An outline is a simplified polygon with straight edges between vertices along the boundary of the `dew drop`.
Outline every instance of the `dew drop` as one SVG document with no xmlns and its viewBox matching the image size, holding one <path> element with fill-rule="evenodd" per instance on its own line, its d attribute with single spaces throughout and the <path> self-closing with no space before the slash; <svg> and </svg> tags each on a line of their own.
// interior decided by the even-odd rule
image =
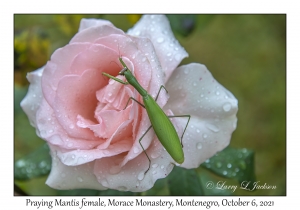
<svg viewBox="0 0 300 210">
<path fill-rule="evenodd" d="M 157 168 L 158 164 L 153 164 L 152 166 L 153 168 Z"/>
<path fill-rule="evenodd" d="M 200 130 L 198 129 L 195 131 L 198 133 L 200 133 Z"/>
<path fill-rule="evenodd" d="M 70 129 L 74 129 L 74 125 L 72 124 L 70 125 L 69 126 Z"/>
<path fill-rule="evenodd" d="M 231 168 L 232 166 L 232 164 L 228 163 L 227 166 L 227 168 Z"/>
<path fill-rule="evenodd" d="M 227 171 L 223 171 L 223 175 L 227 175 L 228 172 Z"/>
<path fill-rule="evenodd" d="M 152 174 L 154 175 L 158 172 L 155 171 L 153 171 Z"/>
<path fill-rule="evenodd" d="M 39 164 L 39 168 L 43 168 L 47 166 L 47 165 L 46 161 L 41 161 Z"/>
<path fill-rule="evenodd" d="M 118 189 L 120 191 L 126 191 L 128 189 L 124 186 L 119 186 Z"/>
<path fill-rule="evenodd" d="M 77 179 L 79 182 L 83 182 L 83 181 L 82 177 L 78 176 Z"/>
<path fill-rule="evenodd" d="M 186 68 L 184 71 L 185 74 L 188 74 L 189 72 L 188 68 L 187 70 Z"/>
<path fill-rule="evenodd" d="M 156 151 L 151 154 L 151 158 L 156 159 L 154 158 L 158 158 L 161 154 L 158 152 Z"/>
<path fill-rule="evenodd" d="M 197 148 L 198 149 L 202 149 L 202 145 L 199 141 L 199 144 L 198 142 L 196 146 Z"/>
<path fill-rule="evenodd" d="M 112 97 L 112 93 L 108 93 L 109 98 L 111 95 Z"/>
<path fill-rule="evenodd" d="M 220 92 L 216 91 L 216 95 L 220 95 Z"/>
<path fill-rule="evenodd" d="M 217 162 L 216 165 L 217 168 L 221 168 L 222 167 L 222 163 L 221 162 Z"/>
<path fill-rule="evenodd" d="M 201 93 L 200 97 L 204 97 L 203 93 L 202 95 Z"/>
<path fill-rule="evenodd" d="M 101 181 L 102 186 L 107 187 L 108 187 L 108 183 L 106 179 L 105 179 Z"/>
<path fill-rule="evenodd" d="M 202 136 L 205 140 L 208 136 L 208 135 L 204 133 Z"/>
<path fill-rule="evenodd" d="M 73 143 L 70 142 L 66 145 L 70 148 L 73 146 Z"/>
<path fill-rule="evenodd" d="M 109 172 L 111 173 L 109 174 L 115 175 L 113 174 L 117 174 L 121 171 L 121 167 L 119 166 L 113 166 L 114 167 L 111 167 Z"/>
<path fill-rule="evenodd" d="M 158 43 L 162 43 L 164 40 L 164 38 L 163 37 L 159 37 L 158 39 L 157 37 L 157 41 Z"/>
<path fill-rule="evenodd" d="M 136 34 L 134 35 L 139 36 L 141 32 L 139 30 L 134 33 Z"/>
<path fill-rule="evenodd" d="M 197 86 L 197 83 L 195 82 L 193 82 L 193 86 Z"/>
<path fill-rule="evenodd" d="M 219 128 L 215 125 L 208 123 L 206 123 L 206 127 L 210 130 L 214 132 L 218 132 L 219 130 Z"/>
<path fill-rule="evenodd" d="M 164 169 L 164 165 L 160 165 L 162 166 L 159 168 Z"/>
<path fill-rule="evenodd" d="M 226 112 L 230 111 L 231 109 L 231 104 L 229 103 L 225 103 L 223 106 L 223 110 Z"/>
<path fill-rule="evenodd" d="M 136 155 L 139 151 L 140 150 L 136 147 L 135 148 L 134 146 L 133 151 Z"/>
<path fill-rule="evenodd" d="M 140 172 L 138 175 L 138 180 L 140 180 L 140 181 L 144 179 L 144 178 L 145 173 L 144 172 Z"/>
<path fill-rule="evenodd" d="M 169 52 L 167 55 L 169 57 L 173 54 Z"/>
</svg>

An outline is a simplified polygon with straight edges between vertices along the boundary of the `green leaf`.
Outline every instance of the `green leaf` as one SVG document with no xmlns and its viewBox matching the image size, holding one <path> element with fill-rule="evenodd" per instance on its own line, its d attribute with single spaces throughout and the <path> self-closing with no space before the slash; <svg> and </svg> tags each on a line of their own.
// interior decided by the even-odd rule
<svg viewBox="0 0 300 210">
<path fill-rule="evenodd" d="M 169 19 L 172 30 L 177 32 L 178 33 L 183 36 L 187 36 L 192 32 L 196 25 L 196 15 L 167 15 L 168 19 Z"/>
<path fill-rule="evenodd" d="M 241 183 L 241 187 L 245 187 L 248 189 L 252 189 L 255 181 L 254 158 L 254 152 L 245 148 L 241 149 L 237 149 L 228 147 L 203 163 L 202 166 L 215 173 L 223 177 L 236 179 Z"/>
<path fill-rule="evenodd" d="M 193 169 L 186 169 L 178 167 L 174 167 L 173 171 L 172 171 L 168 177 L 170 195 L 175 196 L 190 195 L 188 196 L 195 195 L 203 195 L 203 190 L 196 171 Z"/>
<path fill-rule="evenodd" d="M 26 180 L 37 177 L 41 176 L 46 175 L 50 172 L 51 166 L 51 157 L 49 153 L 49 148 L 47 144 L 46 143 L 30 154 L 16 161 L 14 165 L 14 178 L 17 180 Z"/>
<path fill-rule="evenodd" d="M 203 187 L 204 194 L 208 196 L 227 196 L 232 195 L 235 190 L 224 189 L 220 189 L 220 187 L 217 187 L 217 183 L 222 182 L 226 182 L 219 179 L 208 171 L 206 170 L 201 170 L 201 172 L 197 174 L 199 174 L 199 176 L 201 184 Z"/>
</svg>

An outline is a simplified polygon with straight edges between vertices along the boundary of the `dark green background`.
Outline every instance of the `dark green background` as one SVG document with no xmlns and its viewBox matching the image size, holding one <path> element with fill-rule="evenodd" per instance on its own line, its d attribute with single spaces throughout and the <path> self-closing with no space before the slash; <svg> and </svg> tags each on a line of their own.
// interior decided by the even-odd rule
<svg viewBox="0 0 300 210">
<path fill-rule="evenodd" d="M 186 28 L 191 29 L 195 22 L 193 30 L 186 30 L 185 25 L 177 25 L 176 16 L 169 16 L 176 37 L 189 54 L 189 57 L 183 60 L 182 64 L 194 62 L 206 65 L 218 82 L 232 92 L 238 100 L 239 106 L 237 128 L 232 137 L 231 146 L 237 148 L 247 148 L 255 151 L 255 168 L 256 178 L 261 184 L 265 183 L 276 186 L 276 190 L 257 190 L 253 192 L 242 190 L 235 191 L 234 195 L 286 195 L 286 189 L 286 15 L 196 15 L 187 17 L 190 21 Z M 45 143 L 36 136 L 35 131 L 29 124 L 28 120 L 18 105 L 26 93 L 28 84 L 25 73 L 36 69 L 45 64 L 54 50 L 67 44 L 77 31 L 80 19 L 84 17 L 95 17 L 109 20 L 117 27 L 126 31 L 133 26 L 135 20 L 139 16 L 119 15 L 15 15 L 14 19 L 15 29 L 15 78 L 15 104 L 14 115 L 15 129 L 14 133 L 15 143 L 15 161 Z M 17 181 L 18 185 L 30 195 L 55 195 L 57 192 L 44 184 L 46 176 L 28 181 Z M 201 173 L 204 169 L 198 169 L 202 175 L 213 176 L 206 171 Z M 158 194 L 165 194 L 158 184 Z M 227 183 L 237 184 L 237 182 L 231 181 Z"/>
</svg>

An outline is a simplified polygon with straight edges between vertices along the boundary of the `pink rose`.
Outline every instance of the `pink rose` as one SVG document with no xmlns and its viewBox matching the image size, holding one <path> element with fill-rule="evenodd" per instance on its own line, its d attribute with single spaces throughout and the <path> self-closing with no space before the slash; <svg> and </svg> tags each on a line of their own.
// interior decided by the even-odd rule
<svg viewBox="0 0 300 210">
<path fill-rule="evenodd" d="M 181 167 L 188 168 L 196 168 L 203 162 L 228 145 L 232 134 L 236 127 L 237 101 L 233 95 L 215 80 L 204 65 L 194 63 L 176 68 L 178 64 L 188 55 L 173 36 L 169 23 L 166 17 L 162 15 L 145 15 L 127 34 L 115 27 L 109 21 L 90 19 L 82 19 L 79 30 L 68 45 L 55 51 L 46 65 L 40 69 L 28 74 L 27 78 L 31 84 L 27 95 L 21 103 L 31 123 L 36 129 L 39 136 L 47 141 L 51 150 L 52 162 L 51 172 L 46 183 L 52 188 L 63 189 L 88 188 L 102 190 L 109 188 L 114 189 L 139 192 L 150 189 L 157 179 L 166 177 L 172 170 L 174 166 L 174 161 L 164 149 L 156 137 L 153 129 L 143 138 L 142 143 L 151 160 L 150 170 L 145 174 L 149 163 L 138 141 L 140 137 L 150 125 L 146 110 L 136 103 L 131 101 L 127 108 L 123 110 L 129 97 L 133 97 L 141 101 L 141 97 L 131 85 L 123 85 L 102 75 L 103 72 L 116 76 L 122 67 L 118 59 L 120 55 L 143 87 L 155 98 L 161 85 L 165 85 L 170 94 L 162 90 L 157 102 L 167 114 L 191 114 L 191 119 L 183 140 L 185 160 Z M 187 122 L 187 118 L 173 118 L 172 121 L 180 137 Z M 124 80 L 123 76 L 117 77 Z"/>
</svg>

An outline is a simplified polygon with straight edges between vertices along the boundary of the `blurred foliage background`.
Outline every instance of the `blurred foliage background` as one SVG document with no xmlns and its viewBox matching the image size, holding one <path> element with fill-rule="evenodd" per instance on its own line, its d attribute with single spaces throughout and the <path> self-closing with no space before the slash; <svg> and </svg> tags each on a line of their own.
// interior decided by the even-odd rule
<svg viewBox="0 0 300 210">
<path fill-rule="evenodd" d="M 239 102 L 238 121 L 237 128 L 232 137 L 231 147 L 238 148 L 246 148 L 251 150 L 241 150 L 229 154 L 238 155 L 242 151 L 253 163 L 256 179 L 262 185 L 266 183 L 276 187 L 276 189 L 251 191 L 237 190 L 233 195 L 286 195 L 286 15 L 168 15 L 174 33 L 176 37 L 190 55 L 181 64 L 195 62 L 205 64 L 212 73 L 216 80 L 233 93 Z M 141 15 L 14 15 L 15 28 L 14 35 L 14 96 L 15 100 L 14 111 L 14 140 L 15 178 L 16 190 L 20 193 L 24 192 L 29 195 L 139 195 L 132 193 L 120 192 L 111 190 L 100 193 L 92 190 L 70 191 L 58 191 L 50 188 L 44 184 L 52 161 L 44 158 L 39 164 L 20 162 L 25 155 L 26 160 L 38 159 L 39 155 L 45 154 L 44 141 L 37 137 L 34 128 L 30 126 L 28 119 L 20 107 L 20 101 L 24 98 L 29 84 L 26 78 L 26 73 L 41 67 L 48 61 L 54 50 L 67 44 L 77 31 L 81 18 L 100 18 L 109 20 L 117 27 L 126 32 L 139 19 Z M 173 189 L 166 189 L 166 185 L 176 179 L 175 173 L 184 173 L 190 176 L 199 176 L 200 184 L 212 179 L 225 180 L 227 184 L 239 185 L 237 181 L 219 177 L 206 170 L 205 162 L 197 171 L 201 176 L 189 170 L 181 171 L 177 168 L 171 173 L 170 178 L 157 181 L 155 187 L 142 195 L 168 195 Z M 26 175 L 35 167 L 41 167 L 39 174 L 35 174 L 37 178 L 32 179 Z M 229 195 L 229 192 L 215 192 L 214 195 Z M 24 171 L 17 171 L 19 166 Z M 189 183 L 194 186 L 198 183 Z M 21 167 L 27 164 L 27 168 Z"/>
</svg>

